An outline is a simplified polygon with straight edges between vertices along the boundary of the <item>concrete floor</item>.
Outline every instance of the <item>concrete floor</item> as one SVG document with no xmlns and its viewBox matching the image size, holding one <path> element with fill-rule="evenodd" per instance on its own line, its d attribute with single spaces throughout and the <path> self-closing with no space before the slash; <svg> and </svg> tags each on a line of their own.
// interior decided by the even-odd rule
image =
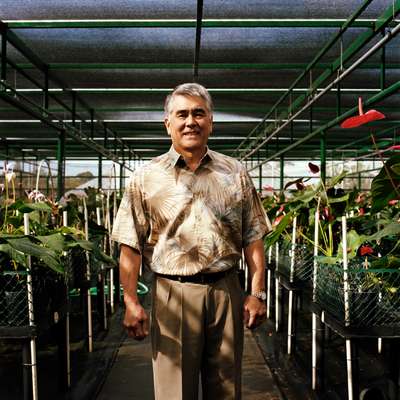
<svg viewBox="0 0 400 400">
<path fill-rule="evenodd" d="M 150 342 L 148 338 L 142 342 L 137 342 L 132 339 L 127 338 L 120 347 L 117 356 L 109 374 L 106 379 L 101 391 L 96 400 L 150 400 L 154 398 L 151 359 Z M 243 400 L 279 400 L 283 399 L 273 377 L 271 372 L 266 365 L 262 355 L 251 332 L 246 329 L 243 363 Z"/>
</svg>

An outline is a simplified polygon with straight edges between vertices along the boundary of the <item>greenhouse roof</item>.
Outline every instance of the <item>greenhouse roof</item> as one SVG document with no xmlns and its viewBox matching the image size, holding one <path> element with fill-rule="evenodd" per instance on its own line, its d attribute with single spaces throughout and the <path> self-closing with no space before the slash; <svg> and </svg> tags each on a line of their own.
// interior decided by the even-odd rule
<svg viewBox="0 0 400 400">
<path fill-rule="evenodd" d="M 2 42 L 2 59 L 0 101 L 1 156 L 56 158 L 59 132 L 66 130 L 65 156 L 75 158 L 97 157 L 99 152 L 109 158 L 149 158 L 166 151 L 171 144 L 163 124 L 163 104 L 165 95 L 182 82 L 197 81 L 209 89 L 215 101 L 214 130 L 209 142 L 211 148 L 242 159 L 265 160 L 282 156 L 294 159 L 319 158 L 322 137 L 329 157 L 362 157 L 390 146 L 397 141 L 400 121 L 400 43 L 398 38 L 400 1 L 367 0 L 363 2 L 352 0 L 261 1 L 203 0 L 179 1 L 57 1 L 34 0 L 21 2 L 2 0 L 0 6 Z M 374 108 L 384 113 L 387 118 L 351 131 L 339 128 L 340 121 L 357 113 L 357 97 L 362 97 L 365 111 Z M 376 136 L 376 148 L 371 144 L 371 132 Z"/>
</svg>

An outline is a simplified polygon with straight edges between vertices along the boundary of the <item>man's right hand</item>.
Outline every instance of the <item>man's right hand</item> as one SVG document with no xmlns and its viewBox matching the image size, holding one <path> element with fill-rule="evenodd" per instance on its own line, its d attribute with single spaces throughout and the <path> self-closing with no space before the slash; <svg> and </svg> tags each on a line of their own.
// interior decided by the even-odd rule
<svg viewBox="0 0 400 400">
<path fill-rule="evenodd" d="M 146 312 L 139 302 L 132 302 L 124 304 L 126 305 L 125 315 L 123 323 L 126 329 L 127 329 L 128 335 L 136 340 L 143 340 L 149 333 L 149 320 L 148 316 Z"/>
</svg>

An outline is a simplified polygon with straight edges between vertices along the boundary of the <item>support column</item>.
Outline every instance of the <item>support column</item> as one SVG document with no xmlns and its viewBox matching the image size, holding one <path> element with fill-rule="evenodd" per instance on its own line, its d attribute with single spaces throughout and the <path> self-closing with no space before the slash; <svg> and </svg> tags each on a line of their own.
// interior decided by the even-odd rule
<svg viewBox="0 0 400 400">
<path fill-rule="evenodd" d="M 5 24 L 3 24 L 2 23 L 0 32 L 1 34 L 1 68 L 0 77 L 1 81 L 6 81 L 7 65 L 7 28 Z"/>
<path fill-rule="evenodd" d="M 57 157 L 57 161 L 58 165 L 57 170 L 57 202 L 61 198 L 64 193 L 65 189 L 65 135 L 65 131 L 61 131 L 58 136 Z"/>
<path fill-rule="evenodd" d="M 284 157 L 283 153 L 280 157 L 280 190 L 282 191 L 284 187 Z"/>
<path fill-rule="evenodd" d="M 381 56 L 380 75 L 380 89 L 383 90 L 385 89 L 386 85 L 386 56 L 385 45 L 383 45 L 381 51 Z M 385 36 L 385 29 L 383 29 L 382 32 L 382 36 Z"/>
<path fill-rule="evenodd" d="M 325 186 L 326 180 L 326 132 L 322 132 L 321 134 L 320 141 L 320 176 L 321 180 Z"/>
<path fill-rule="evenodd" d="M 49 80 L 48 67 L 46 67 L 46 69 L 44 79 L 44 83 L 43 102 L 43 107 L 45 110 L 45 114 L 47 115 L 49 107 Z"/>
</svg>

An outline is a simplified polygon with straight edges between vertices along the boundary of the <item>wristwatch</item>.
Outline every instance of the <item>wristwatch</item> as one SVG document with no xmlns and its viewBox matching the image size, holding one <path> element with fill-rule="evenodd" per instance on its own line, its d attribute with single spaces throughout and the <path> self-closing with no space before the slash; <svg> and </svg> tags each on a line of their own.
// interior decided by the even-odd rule
<svg viewBox="0 0 400 400">
<path fill-rule="evenodd" d="M 265 301 L 267 297 L 265 290 L 258 290 L 260 291 L 251 292 L 251 295 L 263 301 Z"/>
</svg>

